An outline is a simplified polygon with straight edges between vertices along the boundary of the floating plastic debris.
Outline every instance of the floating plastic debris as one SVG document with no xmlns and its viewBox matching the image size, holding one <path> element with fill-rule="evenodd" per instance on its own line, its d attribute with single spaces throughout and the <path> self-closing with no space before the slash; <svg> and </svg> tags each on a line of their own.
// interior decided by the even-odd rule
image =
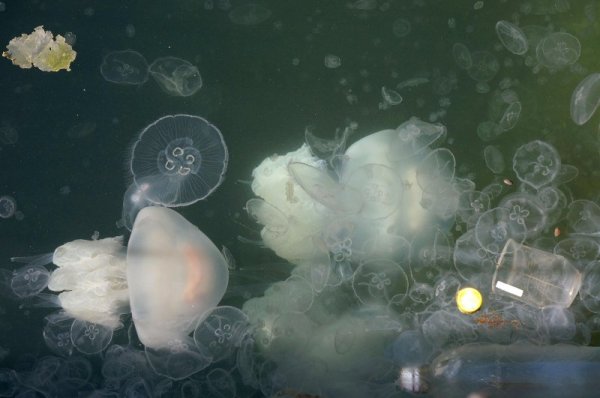
<svg viewBox="0 0 600 398">
<path fill-rule="evenodd" d="M 22 68 L 27 69 L 34 67 L 47 72 L 56 72 L 64 69 L 70 72 L 70 66 L 76 57 L 76 53 L 60 34 L 55 37 L 50 31 L 45 31 L 42 26 L 38 26 L 30 35 L 23 34 L 19 37 L 13 38 L 7 46 L 7 51 L 3 52 L 2 56 L 11 60 L 16 65 Z"/>
</svg>

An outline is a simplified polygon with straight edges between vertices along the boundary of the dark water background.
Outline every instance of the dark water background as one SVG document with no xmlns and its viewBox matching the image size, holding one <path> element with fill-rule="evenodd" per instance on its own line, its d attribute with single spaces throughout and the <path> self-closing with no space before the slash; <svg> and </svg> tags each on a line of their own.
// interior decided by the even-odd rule
<svg viewBox="0 0 600 398">
<path fill-rule="evenodd" d="M 256 238 L 256 229 L 242 213 L 244 204 L 252 195 L 248 184 L 252 170 L 264 157 L 297 149 L 303 141 L 305 127 L 312 124 L 320 136 L 333 136 L 334 131 L 356 121 L 359 127 L 352 140 L 385 128 L 393 128 L 414 115 L 427 120 L 429 113 L 439 109 L 439 97 L 428 84 L 409 93 L 400 106 L 379 110 L 381 86 L 392 86 L 411 77 L 456 74 L 456 86 L 447 96 L 452 103 L 442 121 L 448 128 L 449 148 L 454 152 L 461 176 L 472 176 L 480 187 L 492 181 L 481 154 L 485 144 L 475 134 L 478 123 L 486 118 L 488 96 L 475 93 L 475 82 L 455 66 L 451 52 L 452 44 L 460 40 L 471 48 L 491 50 L 501 61 L 511 55 L 499 48 L 494 26 L 499 19 L 511 20 L 519 11 L 523 1 L 486 1 L 483 9 L 475 10 L 473 1 L 380 1 L 375 10 L 353 11 L 344 1 L 290 0 L 264 1 L 273 14 L 263 23 L 252 26 L 235 25 L 219 7 L 206 11 L 203 0 L 140 1 L 124 0 L 6 0 L 6 10 L 0 13 L 0 41 L 4 46 L 12 38 L 41 25 L 56 34 L 75 33 L 77 57 L 70 72 L 47 73 L 34 69 L 20 69 L 5 59 L 0 59 L 0 120 L 18 130 L 18 141 L 0 149 L 0 194 L 14 197 L 25 218 L 0 220 L 0 267 L 10 269 L 9 257 L 49 252 L 66 241 L 90 237 L 95 230 L 103 237 L 123 234 L 114 224 L 120 216 L 123 194 L 128 184 L 126 166 L 129 145 L 142 128 L 165 114 L 186 113 L 203 116 L 221 129 L 231 154 L 226 180 L 210 198 L 180 211 L 219 245 L 227 245 L 243 268 L 280 261 L 268 252 L 238 242 L 237 235 Z M 569 101 L 572 90 L 585 74 L 568 71 L 534 73 L 517 60 L 511 68 L 503 68 L 491 83 L 492 89 L 503 76 L 517 79 L 523 111 L 518 127 L 496 140 L 508 161 L 517 147 L 533 139 L 544 139 L 557 147 L 564 162 L 578 166 L 581 175 L 571 187 L 574 198 L 598 199 L 597 116 L 584 127 L 576 127 L 569 118 Z M 108 52 L 132 48 L 144 55 L 149 62 L 158 57 L 177 56 L 198 65 L 204 82 L 202 90 L 190 97 L 174 97 L 164 94 L 152 79 L 141 86 L 121 86 L 104 80 L 98 68 Z M 11 352 L 0 366 L 12 367 L 24 352 L 38 356 L 48 353 L 41 336 L 42 318 L 50 310 L 21 308 L 18 302 L 0 299 L 0 346 Z M 584 48 L 579 62 L 589 72 L 600 69 L 598 25 L 585 17 L 585 7 L 593 3 L 573 0 L 568 11 L 556 14 L 522 16 L 521 24 L 551 25 L 575 33 Z M 413 25 L 409 35 L 400 39 L 392 33 L 392 22 L 402 16 Z M 83 122 L 96 124 L 93 133 L 80 138 L 68 131 Z M 322 62 L 327 53 L 341 56 L 342 66 L 328 70 Z M 135 37 L 126 36 L 126 26 L 135 26 Z M 346 99 L 349 90 L 359 98 L 355 104 Z M 70 194 L 60 194 L 63 186 L 70 187 Z M 457 25 L 453 30 L 447 24 L 451 17 Z"/>
</svg>

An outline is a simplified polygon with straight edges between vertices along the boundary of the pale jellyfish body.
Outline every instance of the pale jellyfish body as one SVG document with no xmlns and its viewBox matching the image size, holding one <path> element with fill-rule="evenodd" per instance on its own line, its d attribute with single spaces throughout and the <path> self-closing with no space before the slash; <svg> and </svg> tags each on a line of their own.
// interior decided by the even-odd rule
<svg viewBox="0 0 600 398">
<path fill-rule="evenodd" d="M 134 224 L 127 252 L 127 278 L 129 286 L 131 312 L 140 341 L 149 347 L 159 348 L 169 347 L 174 342 L 183 340 L 193 330 L 204 313 L 217 305 L 223 296 L 227 287 L 228 279 L 227 263 L 215 245 L 197 228 L 173 210 L 161 207 L 146 207 L 140 211 Z"/>
</svg>

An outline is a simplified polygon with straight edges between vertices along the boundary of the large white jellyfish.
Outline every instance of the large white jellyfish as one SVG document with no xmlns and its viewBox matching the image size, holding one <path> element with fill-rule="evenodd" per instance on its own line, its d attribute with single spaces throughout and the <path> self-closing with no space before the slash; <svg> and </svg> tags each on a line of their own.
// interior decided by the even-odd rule
<svg viewBox="0 0 600 398">
<path fill-rule="evenodd" d="M 133 320 L 139 339 L 145 346 L 150 363 L 158 373 L 176 379 L 183 378 L 207 366 L 211 361 L 210 351 L 200 341 L 195 343 L 190 334 L 198 325 L 203 316 L 216 307 L 226 291 L 229 273 L 226 261 L 220 252 L 207 236 L 175 211 L 164 207 L 150 206 L 141 210 L 136 218 L 127 249 L 122 244 L 122 237 L 108 238 L 94 241 L 78 240 L 64 244 L 55 250 L 52 260 L 58 268 L 51 274 L 48 287 L 52 290 L 61 292 L 57 297 L 66 314 L 76 319 L 111 330 L 120 326 L 120 315 L 131 311 Z"/>
<path fill-rule="evenodd" d="M 222 135 L 219 129 L 203 118 L 191 115 L 178 114 L 165 116 L 152 123 L 141 132 L 132 147 L 129 166 L 134 181 L 127 190 L 124 197 L 122 219 L 123 225 L 130 229 L 137 213 L 140 209 L 150 205 L 173 207 L 190 205 L 209 196 L 223 181 L 228 162 L 228 151 Z"/>
<path fill-rule="evenodd" d="M 327 162 L 312 155 L 308 145 L 282 156 L 273 156 L 266 159 L 253 171 L 252 189 L 263 201 L 252 199 L 247 206 L 248 213 L 264 226 L 261 234 L 265 244 L 280 256 L 296 264 L 313 262 L 329 255 L 334 263 L 338 260 L 362 261 L 386 252 L 392 256 L 399 255 L 397 248 L 406 248 L 405 242 L 418 238 L 419 242 L 413 244 L 413 250 L 426 242 L 418 233 L 435 225 L 446 231 L 452 223 L 458 206 L 458 199 L 466 184 L 454 177 L 455 161 L 451 151 L 443 148 L 433 150 L 429 147 L 446 133 L 445 127 L 424 122 L 416 118 L 412 118 L 395 129 L 384 130 L 367 136 L 350 146 L 340 158 L 340 166 L 329 171 Z"/>
</svg>

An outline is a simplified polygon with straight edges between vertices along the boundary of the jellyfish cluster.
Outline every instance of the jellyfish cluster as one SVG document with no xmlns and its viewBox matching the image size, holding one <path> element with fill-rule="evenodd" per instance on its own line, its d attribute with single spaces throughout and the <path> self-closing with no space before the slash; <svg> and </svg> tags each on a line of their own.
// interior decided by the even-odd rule
<svg viewBox="0 0 600 398">
<path fill-rule="evenodd" d="M 456 350 L 509 346 L 596 345 L 600 322 L 600 207 L 592 186 L 583 197 L 581 185 L 592 185 L 597 174 L 593 159 L 584 159 L 600 103 L 600 73 L 581 64 L 591 55 L 575 35 L 588 40 L 597 30 L 597 7 L 563 0 L 524 1 L 512 15 L 486 22 L 480 16 L 497 6 L 477 1 L 463 14 L 442 16 L 436 1 L 415 0 L 413 6 L 378 0 L 352 0 L 342 6 L 322 3 L 309 14 L 298 13 L 301 28 L 290 19 L 277 19 L 285 8 L 261 1 L 205 0 L 193 10 L 232 24 L 230 34 L 255 40 L 271 26 L 268 53 L 275 58 L 279 36 L 291 30 L 300 39 L 280 63 L 260 60 L 226 82 L 236 94 L 260 82 L 260 100 L 269 101 L 269 88 L 280 90 L 280 74 L 287 81 L 333 85 L 333 106 L 344 114 L 346 128 L 337 130 L 334 138 L 322 138 L 309 126 L 287 153 L 262 158 L 271 151 L 268 140 L 258 143 L 263 155 L 246 154 L 255 167 L 245 171 L 252 179 L 236 181 L 242 200 L 230 215 L 238 228 L 228 242 L 214 242 L 194 224 L 193 211 L 180 211 L 212 196 L 225 180 L 230 154 L 220 129 L 201 115 L 178 114 L 162 116 L 136 133 L 126 155 L 127 179 L 117 233 L 66 242 L 44 256 L 13 257 L 11 267 L 0 268 L 0 294 L 38 325 L 49 355 L 20 357 L 14 366 L 0 368 L 0 396 L 249 397 L 389 398 L 428 391 L 429 374 L 415 369 L 441 369 L 444 358 L 454 358 Z M 203 80 L 196 65 L 171 55 L 149 62 L 136 50 L 106 53 L 99 70 L 104 79 L 117 85 L 139 87 L 152 78 L 167 95 L 181 98 L 183 106 L 196 106 Z M 12 195 L 27 209 L 23 195 L 8 188 L 0 199 L 0 222 L 8 225 L 22 216 Z M 0 141 L 5 151 L 28 141 L 27 128 L 0 121 Z M 66 134 L 74 139 L 93 134 L 97 123 L 77 122 Z M 422 34 L 425 21 L 449 34 L 432 44 Z M 336 37 L 353 38 L 353 31 L 369 33 L 356 42 L 362 53 L 337 44 Z M 258 58 L 255 46 L 235 46 L 235 59 Z M 350 17 L 351 32 L 329 19 L 331 9 Z M 562 27 L 555 15 L 586 15 L 580 23 Z M 310 90 L 300 90 L 286 100 L 318 102 Z M 486 388 L 504 388 L 504 373 Z M 0 340 L 0 361 L 12 355 Z M 124 30 L 130 40 L 136 33 L 131 23 Z M 554 111 L 541 107 L 547 93 Z M 376 20 L 383 29 L 362 31 Z M 437 385 L 431 396 L 447 396 Z M 83 15 L 93 17 L 95 9 L 86 7 Z M 482 42 L 483 29 L 494 45 Z M 66 184 L 59 193 L 66 196 L 71 190 Z M 7 316 L 0 307 L 0 324 Z M 226 54 L 224 45 L 213 53 Z M 34 37 L 49 33 L 36 29 Z"/>
<path fill-rule="evenodd" d="M 600 217 L 600 208 L 591 201 L 571 201 L 567 184 L 578 175 L 575 167 L 563 163 L 556 149 L 547 142 L 535 140 L 516 148 L 511 162 L 516 181 L 497 180 L 478 190 L 474 181 L 457 175 L 456 161 L 451 150 L 443 147 L 447 132 L 443 125 L 428 123 L 414 117 L 395 129 L 379 131 L 361 138 L 344 151 L 342 138 L 330 141 L 330 153 L 311 146 L 312 135 L 299 150 L 266 158 L 253 172 L 252 190 L 257 197 L 249 200 L 245 209 L 260 226 L 263 245 L 295 265 L 288 279 L 270 286 L 261 297 L 250 299 L 241 307 L 248 317 L 260 361 L 253 364 L 258 377 L 254 383 L 266 397 L 288 388 L 326 396 L 366 396 L 389 393 L 398 382 L 398 367 L 423 364 L 441 350 L 473 342 L 508 344 L 523 340 L 542 344 L 566 342 L 589 344 L 593 327 L 584 314 L 597 311 L 597 261 L 600 247 L 596 238 Z M 528 284 L 523 298 L 508 294 L 494 285 L 496 269 L 508 261 L 507 252 L 524 264 L 523 279 L 541 277 L 536 272 L 551 272 L 547 287 Z M 458 291 L 469 286 L 483 296 L 484 308 L 471 314 L 457 310 L 455 299 Z M 491 171 L 504 171 L 504 157 L 497 147 L 484 151 Z M 565 220 L 569 234 L 558 239 L 555 226 Z M 268 381 L 260 378 L 264 366 L 270 366 Z M 376 386 L 368 383 L 377 378 Z"/>
<path fill-rule="evenodd" d="M 144 56 L 135 50 L 128 49 L 126 50 L 112 51 L 105 56 L 100 67 L 100 71 L 104 79 L 112 83 L 124 85 L 143 85 L 151 75 L 164 93 L 173 96 L 187 97 L 194 94 L 203 87 L 203 80 L 197 67 L 186 60 L 171 56 L 157 58 L 149 65 Z"/>
</svg>

